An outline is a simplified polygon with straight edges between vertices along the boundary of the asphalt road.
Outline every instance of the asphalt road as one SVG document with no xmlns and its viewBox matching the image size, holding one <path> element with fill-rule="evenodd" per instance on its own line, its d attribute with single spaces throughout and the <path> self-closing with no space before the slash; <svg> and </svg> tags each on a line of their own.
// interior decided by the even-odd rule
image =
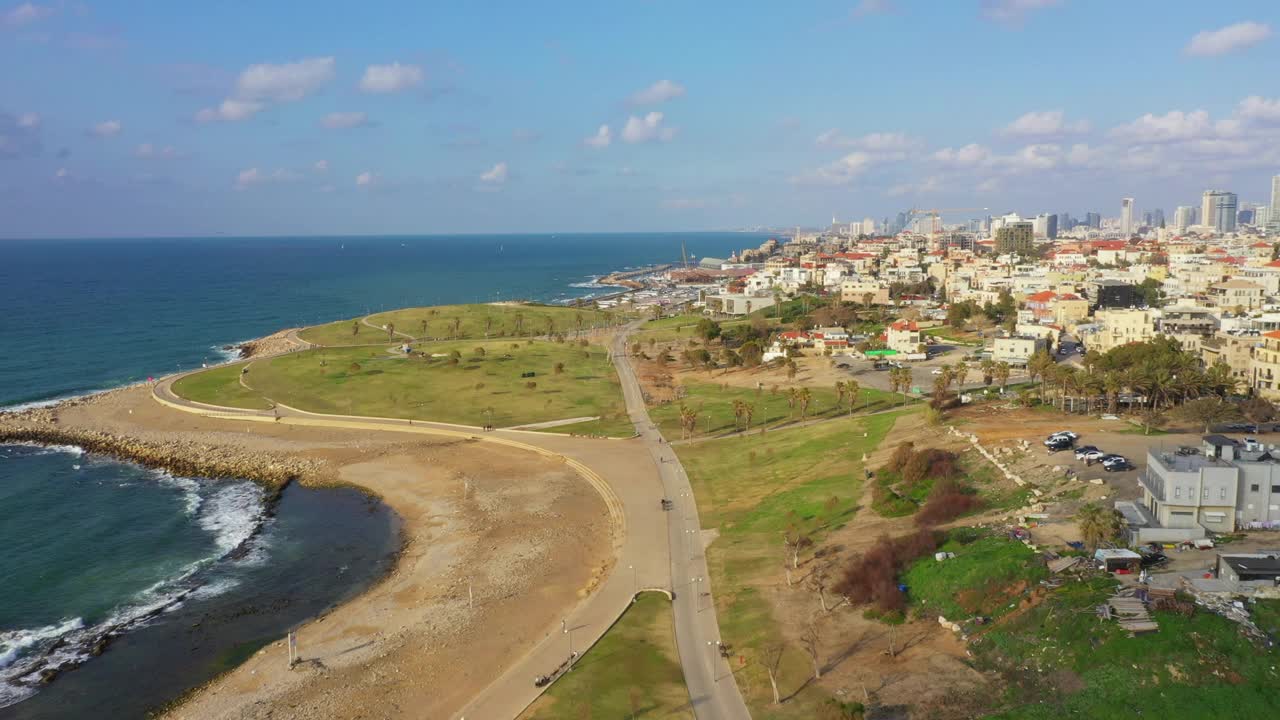
<svg viewBox="0 0 1280 720">
<path fill-rule="evenodd" d="M 720 656 L 720 637 L 696 504 L 688 478 L 676 454 L 649 418 L 640 387 L 626 353 L 627 334 L 634 329 L 634 323 L 615 338 L 612 353 L 630 417 L 638 432 L 637 442 L 647 449 L 662 481 L 666 497 L 675 503 L 667 515 L 676 639 L 681 665 L 695 715 L 698 720 L 748 720 L 750 716 L 728 661 Z"/>
</svg>

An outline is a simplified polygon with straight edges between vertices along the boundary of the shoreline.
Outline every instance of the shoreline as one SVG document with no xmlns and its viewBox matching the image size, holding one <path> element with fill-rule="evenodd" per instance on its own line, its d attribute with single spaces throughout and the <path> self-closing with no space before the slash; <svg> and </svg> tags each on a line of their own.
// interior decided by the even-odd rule
<svg viewBox="0 0 1280 720">
<path fill-rule="evenodd" d="M 503 596 L 509 625 L 504 642 L 514 642 L 480 663 L 469 643 L 456 639 L 480 631 L 472 620 L 451 629 L 405 623 L 390 637 L 380 628 L 369 643 L 384 650 L 377 657 L 353 652 L 344 659 L 361 661 L 347 670 L 355 672 L 392 652 L 406 652 L 401 641 L 406 635 L 429 630 L 436 641 L 454 639 L 449 651 L 428 654 L 455 658 L 452 663 L 415 657 L 441 675 L 468 668 L 445 714 L 464 705 L 537 639 L 530 635 L 549 625 L 560 612 L 579 603 L 606 574 L 612 558 L 611 531 L 599 495 L 571 469 L 521 450 L 486 448 L 448 438 L 412 442 L 393 433 L 372 433 L 256 424 L 252 434 L 233 421 L 208 419 L 175 411 L 152 400 L 150 384 L 121 388 L 16 413 L 0 413 L 0 441 L 72 446 L 179 475 L 250 479 L 278 494 L 294 480 L 306 486 L 344 486 L 377 498 L 400 523 L 400 537 L 388 571 L 354 596 L 308 619 L 298 627 L 303 637 L 340 626 L 374 629 L 380 624 L 350 619 L 369 615 L 372 606 L 392 606 L 409 578 L 419 591 L 433 583 L 419 583 L 419 576 L 456 576 L 434 600 L 457 611 L 460 589 L 456 575 L 461 566 L 486 566 L 476 560 L 475 525 L 422 520 L 420 482 L 397 488 L 363 473 L 351 474 L 350 461 L 415 446 L 397 456 L 394 471 L 416 479 L 440 454 L 455 457 L 456 472 L 495 461 L 494 455 L 507 456 L 508 488 L 520 488 L 530 479 L 554 475 L 579 506 L 575 548 L 544 534 L 560 524 L 533 523 L 543 529 L 525 540 L 532 547 L 560 547 L 541 559 L 556 565 L 561 601 L 545 603 L 542 620 L 525 626 L 529 613 L 518 602 L 532 587 Z M 275 663 L 261 670 L 262 656 L 282 653 L 280 640 L 273 641 L 236 666 L 159 706 L 170 718 L 244 717 L 230 709 L 302 691 L 302 686 L 326 685 L 329 673 L 302 681 L 291 675 L 277 676 Z M 437 511 L 430 516 L 451 517 L 463 509 L 450 507 L 442 484 L 453 485 L 448 476 L 435 477 Z M 422 568 L 417 549 L 441 542 L 454 553 L 434 552 L 430 565 Z M 252 681 L 265 674 L 279 677 L 282 687 L 267 688 Z M 528 585 L 543 568 L 528 567 L 517 582 Z M 422 616 L 416 605 L 400 608 L 402 615 Z M 490 671 L 477 677 L 476 666 L 494 664 Z M 374 476 L 391 471 L 379 467 Z M 315 647 L 309 637 L 303 648 Z M 585 554 L 587 562 L 572 562 Z"/>
</svg>

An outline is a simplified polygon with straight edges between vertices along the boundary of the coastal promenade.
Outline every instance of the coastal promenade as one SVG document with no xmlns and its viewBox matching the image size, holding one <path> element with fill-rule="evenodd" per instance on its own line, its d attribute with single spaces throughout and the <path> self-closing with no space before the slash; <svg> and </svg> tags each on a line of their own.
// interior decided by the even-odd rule
<svg viewBox="0 0 1280 720">
<path fill-rule="evenodd" d="M 638 591 L 649 589 L 673 594 L 677 646 L 692 706 L 698 720 L 749 718 L 728 663 L 719 656 L 719 636 L 693 494 L 678 458 L 649 419 L 640 387 L 625 351 L 631 324 L 615 337 L 611 353 L 637 437 L 627 440 L 592 439 L 511 429 L 486 432 L 475 427 L 399 419 L 317 414 L 278 404 L 274 410 L 245 410 L 194 403 L 177 396 L 171 388 L 178 375 L 162 379 L 153 387 L 154 400 L 171 408 L 208 417 L 369 431 L 432 435 L 503 444 L 563 460 L 594 486 L 604 499 L 614 525 L 615 564 L 603 582 L 566 614 L 563 622 L 543 630 L 542 639 L 457 714 L 456 718 L 515 718 L 543 692 L 533 679 L 553 672 L 576 652 L 579 658 L 625 611 Z M 676 502 L 672 511 L 663 512 L 660 500 L 665 497 Z"/>
</svg>

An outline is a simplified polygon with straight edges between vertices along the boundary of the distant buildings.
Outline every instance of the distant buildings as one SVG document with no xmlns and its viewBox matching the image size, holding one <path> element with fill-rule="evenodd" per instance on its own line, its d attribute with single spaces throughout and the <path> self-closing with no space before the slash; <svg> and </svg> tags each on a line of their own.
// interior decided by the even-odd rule
<svg viewBox="0 0 1280 720">
<path fill-rule="evenodd" d="M 1280 232 L 1280 175 L 1276 175 L 1272 178 L 1267 228 L 1274 232 Z"/>
<path fill-rule="evenodd" d="M 1133 198 L 1122 198 L 1120 221 L 1120 232 L 1125 235 L 1131 235 L 1135 228 L 1133 220 L 1135 207 Z"/>
<path fill-rule="evenodd" d="M 1134 285 L 1119 280 L 1109 279 L 1100 279 L 1088 284 L 1089 297 L 1095 308 L 1103 309 L 1110 308 L 1126 308 L 1137 307 L 1145 304 L 1143 298 Z"/>
<path fill-rule="evenodd" d="M 1086 213 L 1085 225 L 1090 228 L 1096 230 L 1101 228 L 1101 214 L 1094 212 Z"/>
<path fill-rule="evenodd" d="M 995 238 L 995 251 L 1000 254 L 1029 254 L 1034 246 L 1034 230 L 1033 223 L 1028 221 L 1014 221 L 1007 223 L 996 231 Z"/>
<path fill-rule="evenodd" d="M 1175 212 L 1174 219 L 1174 228 L 1179 233 L 1185 232 L 1191 225 L 1195 224 L 1195 209 L 1190 206 L 1178 206 Z"/>
<path fill-rule="evenodd" d="M 1033 222 L 1033 230 L 1036 237 L 1051 239 L 1055 239 L 1058 234 L 1058 216 L 1053 214 L 1039 214 Z"/>
<path fill-rule="evenodd" d="M 1207 190 L 1202 194 L 1201 215 L 1201 223 L 1214 228 L 1217 233 L 1229 233 L 1236 231 L 1238 202 L 1237 197 L 1234 193 L 1220 190 Z"/>
</svg>

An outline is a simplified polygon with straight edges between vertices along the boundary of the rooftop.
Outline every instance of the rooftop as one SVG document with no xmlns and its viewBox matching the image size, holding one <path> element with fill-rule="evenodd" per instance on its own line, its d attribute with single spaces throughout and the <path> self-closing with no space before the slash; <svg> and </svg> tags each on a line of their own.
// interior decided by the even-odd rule
<svg viewBox="0 0 1280 720">
<path fill-rule="evenodd" d="M 1239 574 L 1253 574 L 1280 575 L 1280 558 L 1275 555 L 1261 554 L 1224 555 L 1220 558 L 1229 565 Z"/>
</svg>

